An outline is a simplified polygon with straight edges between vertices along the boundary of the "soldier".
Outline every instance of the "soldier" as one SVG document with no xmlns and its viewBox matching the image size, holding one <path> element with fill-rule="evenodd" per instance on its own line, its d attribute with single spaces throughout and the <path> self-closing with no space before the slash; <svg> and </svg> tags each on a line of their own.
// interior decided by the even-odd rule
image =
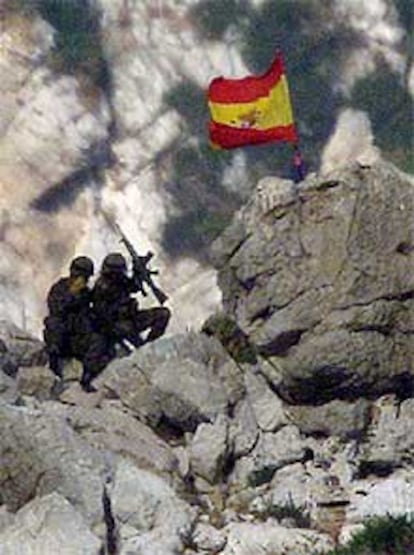
<svg viewBox="0 0 414 555">
<path fill-rule="evenodd" d="M 170 318 L 170 310 L 165 307 L 156 307 L 139 310 L 137 301 L 132 294 L 142 290 L 142 284 L 137 271 L 134 271 L 132 277 L 127 276 L 127 265 L 124 256 L 120 253 L 111 253 L 106 256 L 102 264 L 101 271 L 92 292 L 93 310 L 101 330 L 113 344 L 120 343 L 125 339 L 136 347 L 159 338 L 164 333 Z M 147 337 L 143 340 L 141 333 L 149 329 Z"/>
<path fill-rule="evenodd" d="M 47 302 L 49 313 L 44 322 L 44 338 L 49 359 L 49 366 L 59 379 L 63 379 L 63 359 L 70 357 L 76 358 L 82 362 L 83 368 L 80 384 L 86 392 L 96 391 L 91 382 L 103 369 L 113 356 L 105 337 L 97 332 L 94 325 L 91 309 L 91 291 L 88 286 L 88 280 L 93 274 L 94 268 L 92 260 L 84 256 L 74 258 L 70 266 L 70 275 L 59 279 L 51 288 L 47 297 Z"/>
</svg>

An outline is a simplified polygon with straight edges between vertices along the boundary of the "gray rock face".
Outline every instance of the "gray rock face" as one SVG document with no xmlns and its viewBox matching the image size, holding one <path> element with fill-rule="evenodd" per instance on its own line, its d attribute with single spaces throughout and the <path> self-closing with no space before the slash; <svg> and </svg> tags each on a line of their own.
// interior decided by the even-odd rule
<svg viewBox="0 0 414 555">
<path fill-rule="evenodd" d="M 407 515 L 412 513 L 414 509 L 414 483 L 412 471 L 399 470 L 382 481 L 373 478 L 354 484 L 353 491 L 351 497 L 351 502 L 347 510 L 347 516 L 350 522 L 359 522 L 364 519 L 374 516 L 399 515 Z"/>
<path fill-rule="evenodd" d="M 41 496 L 55 491 L 72 501 L 75 507 L 91 524 L 102 521 L 101 495 L 104 479 L 110 468 L 102 453 L 90 446 L 76 435 L 63 419 L 44 414 L 41 410 L 32 410 L 22 407 L 0 405 L 0 477 L 1 501 L 14 511 L 18 509 L 37 495 Z"/>
<path fill-rule="evenodd" d="M 37 364 L 43 364 L 47 361 L 43 343 L 31 335 L 23 331 L 16 326 L 5 320 L 0 320 L 0 370 L 11 376 L 15 376 L 20 366 L 33 366 Z"/>
<path fill-rule="evenodd" d="M 367 472 L 380 468 L 391 470 L 392 468 L 410 465 L 414 463 L 414 432 L 412 424 L 414 415 L 414 399 L 408 399 L 399 406 L 395 403 L 395 399 L 388 399 L 384 398 L 379 400 L 374 408 L 374 417 L 375 425 L 371 429 L 369 440 L 366 445 L 362 455 L 362 468 Z"/>
<path fill-rule="evenodd" d="M 252 406 L 248 399 L 243 399 L 237 406 L 235 410 L 234 418 L 231 422 L 230 432 L 231 440 L 233 444 L 234 454 L 236 458 L 247 454 L 254 447 L 259 435 L 259 430 Z"/>
<path fill-rule="evenodd" d="M 31 367 L 24 367 L 20 368 L 16 379 L 19 392 L 23 395 L 27 395 L 32 396 L 38 399 L 50 399 L 53 386 L 55 382 L 55 376 L 47 366 L 33 366 Z"/>
<path fill-rule="evenodd" d="M 270 390 L 264 378 L 260 375 L 256 375 L 246 370 L 245 377 L 247 393 L 247 397 L 250 402 L 259 428 L 264 431 L 277 431 L 289 422 L 286 415 L 282 401 L 277 395 Z"/>
<path fill-rule="evenodd" d="M 172 426 L 184 431 L 194 431 L 200 422 L 212 422 L 216 415 L 227 412 L 227 406 L 234 406 L 242 397 L 244 393 L 243 375 L 238 367 L 229 357 L 219 342 L 202 334 L 177 335 L 172 338 L 162 338 L 154 344 L 149 344 L 129 357 L 112 363 L 99 382 L 107 390 L 119 397 L 124 404 L 140 417 L 155 425 L 163 420 Z"/>
<path fill-rule="evenodd" d="M 308 555 L 313 551 L 326 551 L 333 546 L 328 537 L 323 537 L 310 530 L 287 529 L 280 526 L 275 522 L 268 521 L 262 524 L 242 523 L 236 523 L 229 526 L 227 544 L 221 555 L 251 555 L 254 553 L 265 553 L 261 546 L 266 545 L 268 552 L 282 555 L 283 553 L 299 555 Z"/>
<path fill-rule="evenodd" d="M 336 436 L 346 438 L 359 437 L 367 428 L 370 416 L 370 403 L 364 399 L 360 399 L 353 403 L 337 400 L 316 407 L 304 406 L 293 406 L 288 409 L 289 416 L 302 432 L 311 435 Z"/>
<path fill-rule="evenodd" d="M 213 258 L 218 271 L 225 307 L 264 354 L 277 362 L 283 377 L 279 389 L 290 401 L 312 403 L 367 394 L 375 395 L 390 390 L 413 389 L 414 330 L 414 185 L 411 179 L 384 161 L 370 167 L 353 166 L 325 177 L 311 177 L 295 191 L 292 183 L 275 179 L 259 183 L 255 196 L 235 217 L 233 223 L 213 245 Z"/>
<path fill-rule="evenodd" d="M 188 504 L 178 498 L 173 490 L 165 481 L 151 473 L 137 468 L 127 461 L 120 461 L 115 472 L 113 488 L 111 494 L 113 510 L 117 517 L 122 546 L 121 555 L 126 555 L 130 553 L 139 553 L 143 555 L 151 555 L 158 553 L 168 555 L 181 552 L 183 547 L 182 538 L 186 536 L 191 528 L 194 517 L 194 513 Z"/>
<path fill-rule="evenodd" d="M 270 481 L 276 470 L 304 459 L 305 453 L 305 445 L 299 433 L 298 429 L 294 426 L 286 426 L 276 433 L 262 433 L 257 443 L 251 452 L 248 457 L 244 457 L 236 462 L 233 478 L 234 481 L 257 486 Z"/>
<path fill-rule="evenodd" d="M 18 394 L 15 380 L 6 374 L 0 371 L 0 397 L 2 401 L 9 402 L 15 402 L 18 396 Z"/>
<path fill-rule="evenodd" d="M 102 542 L 94 535 L 85 523 L 82 517 L 64 497 L 56 493 L 37 498 L 29 503 L 16 514 L 13 524 L 0 534 L 0 555 L 15 555 L 19 553 L 26 555 L 34 555 L 58 553 L 64 555 L 99 555 Z"/>
<path fill-rule="evenodd" d="M 228 444 L 228 423 L 227 418 L 223 415 L 219 415 L 213 424 L 205 423 L 200 424 L 197 429 L 190 447 L 191 459 L 190 459 L 193 472 L 197 475 L 205 479 L 210 483 L 214 483 L 222 478 L 222 471 L 224 464 L 226 455 L 229 449 Z"/>
<path fill-rule="evenodd" d="M 178 469 L 178 461 L 168 444 L 161 439 L 147 426 L 138 420 L 131 414 L 124 409 L 107 403 L 104 407 L 91 408 L 76 406 L 63 406 L 59 403 L 50 403 L 44 408 L 47 414 L 58 416 L 68 423 L 77 434 L 90 445 L 97 449 L 120 456 L 126 456 L 140 468 L 149 470 L 168 477 Z"/>
</svg>

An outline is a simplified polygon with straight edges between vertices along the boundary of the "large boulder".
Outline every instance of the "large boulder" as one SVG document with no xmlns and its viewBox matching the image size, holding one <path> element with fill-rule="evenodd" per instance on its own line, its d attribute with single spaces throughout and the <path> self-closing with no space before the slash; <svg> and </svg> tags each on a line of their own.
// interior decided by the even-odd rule
<svg viewBox="0 0 414 555">
<path fill-rule="evenodd" d="M 16 511 L 36 496 L 40 496 L 55 492 L 65 496 L 92 526 L 102 521 L 102 504 L 101 499 L 104 481 L 111 472 L 111 463 L 104 453 L 90 446 L 60 417 L 45 413 L 40 409 L 29 409 L 25 407 L 0 404 L 0 501 L 8 506 L 12 511 Z"/>
<path fill-rule="evenodd" d="M 0 396 L 1 400 L 5 402 L 12 403 L 16 401 L 18 397 L 18 394 L 16 382 L 13 378 L 2 372 L 0 372 Z"/>
<path fill-rule="evenodd" d="M 36 498 L 18 511 L 12 524 L 6 528 L 0 535 L 0 555 L 14 555 L 18 554 L 33 555 L 49 554 L 70 555 L 97 555 L 101 552 L 102 542 L 93 534 L 80 513 L 76 511 L 69 501 L 57 493 L 52 493 L 45 496 Z"/>
<path fill-rule="evenodd" d="M 225 549 L 221 553 L 224 555 L 246 555 L 271 553 L 275 555 L 308 555 L 313 552 L 326 552 L 334 546 L 328 537 L 310 530 L 296 529 L 287 529 L 280 526 L 275 522 L 270 519 L 262 523 L 235 523 L 230 525 L 226 528 L 227 536 L 227 541 Z"/>
<path fill-rule="evenodd" d="M 191 467 L 194 474 L 202 477 L 210 483 L 215 483 L 222 480 L 226 457 L 229 451 L 228 430 L 229 427 L 227 419 L 224 415 L 220 415 L 213 424 L 207 423 L 203 423 L 199 425 L 193 438 L 190 447 L 190 456 Z"/>
<path fill-rule="evenodd" d="M 122 546 L 121 554 L 139 553 L 143 555 L 152 555 L 156 554 L 173 555 L 183 551 L 183 539 L 189 536 L 192 530 L 195 513 L 187 503 L 179 498 L 174 491 L 164 480 L 147 471 L 138 468 L 129 461 L 125 459 L 118 462 L 111 491 L 112 511 L 117 523 L 118 531 Z"/>
<path fill-rule="evenodd" d="M 297 188 L 291 182 L 269 177 L 261 181 L 251 201 L 236 215 L 232 224 L 213 245 L 212 258 L 219 272 L 219 284 L 222 290 L 225 311 L 232 315 L 262 353 L 280 367 L 282 379 L 277 385 L 281 394 L 288 400 L 300 403 L 325 402 L 338 397 L 351 398 L 361 395 L 377 395 L 387 391 L 413 392 L 414 322 L 414 181 L 390 164 L 380 161 L 373 167 L 352 166 L 325 176 L 311 176 Z"/>
<path fill-rule="evenodd" d="M 410 470 L 400 469 L 392 475 L 378 482 L 378 478 L 371 477 L 368 479 L 355 482 L 351 492 L 351 501 L 347 509 L 347 523 L 360 524 L 368 518 L 375 516 L 380 516 L 385 517 L 388 515 L 396 516 L 407 515 L 412 515 L 414 511 L 414 482 L 411 468 Z"/>
<path fill-rule="evenodd" d="M 122 407 L 118 406 L 116 402 L 106 401 L 101 408 L 95 407 L 69 406 L 58 403 L 47 403 L 44 409 L 45 413 L 62 418 L 88 445 L 120 456 L 127 457 L 140 468 L 152 471 L 157 474 L 162 474 L 167 478 L 178 470 L 178 461 L 169 445 L 159 437 L 147 426 Z"/>
<path fill-rule="evenodd" d="M 19 370 L 16 381 L 16 384 L 20 395 L 34 397 L 40 400 L 50 399 L 53 394 L 53 387 L 56 381 L 56 377 L 48 367 L 44 366 L 33 366 L 31 367 L 23 367 Z"/>
<path fill-rule="evenodd" d="M 213 422 L 218 414 L 227 413 L 228 408 L 235 405 L 243 397 L 245 390 L 243 375 L 236 363 L 232 360 L 218 341 L 203 334 L 189 333 L 161 339 L 138 350 L 128 357 L 113 361 L 96 384 L 104 389 L 107 395 L 118 398 L 137 416 L 155 426 L 163 423 L 181 432 L 188 431 L 194 432 L 200 422 Z"/>
<path fill-rule="evenodd" d="M 370 416 L 370 405 L 368 401 L 364 399 L 359 399 L 354 402 L 350 402 L 335 400 L 315 407 L 306 405 L 297 405 L 289 407 L 288 414 L 293 423 L 304 433 L 308 435 L 325 436 L 338 436 L 345 439 L 361 437 L 368 427 Z"/>
<path fill-rule="evenodd" d="M 257 442 L 252 450 L 248 455 L 237 460 L 232 475 L 232 479 L 234 483 L 238 484 L 257 486 L 269 482 L 277 470 L 297 462 L 301 462 L 305 460 L 309 450 L 306 443 L 301 437 L 298 429 L 292 425 L 284 427 L 276 433 L 261 433 Z"/>
<path fill-rule="evenodd" d="M 394 469 L 402 467 L 410 467 L 414 462 L 414 432 L 412 424 L 414 416 L 414 399 L 408 399 L 399 405 L 395 399 L 385 397 L 378 400 L 373 409 L 373 424 L 368 438 L 364 445 L 361 455 L 360 469 L 362 474 L 377 473 L 382 474 L 389 473 Z"/>
<path fill-rule="evenodd" d="M 20 367 L 28 367 L 46 363 L 47 359 L 44 344 L 38 339 L 6 320 L 0 320 L 0 370 L 11 376 L 15 376 Z"/>
</svg>

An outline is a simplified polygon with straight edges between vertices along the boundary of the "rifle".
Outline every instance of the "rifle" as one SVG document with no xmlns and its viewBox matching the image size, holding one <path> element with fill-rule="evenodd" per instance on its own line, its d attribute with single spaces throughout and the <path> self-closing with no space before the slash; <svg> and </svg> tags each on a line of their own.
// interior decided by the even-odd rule
<svg viewBox="0 0 414 555">
<path fill-rule="evenodd" d="M 124 244 L 130 255 L 132 260 L 135 277 L 139 279 L 141 292 L 144 296 L 148 296 L 144 288 L 144 283 L 148 286 L 160 304 L 161 306 L 167 301 L 168 297 L 160 288 L 156 286 L 152 279 L 152 275 L 156 275 L 160 272 L 148 268 L 148 264 L 153 257 L 153 253 L 149 250 L 145 256 L 139 256 L 134 247 L 125 235 L 115 220 L 103 211 L 104 216 L 107 221 L 116 232 L 120 238 L 120 242 Z"/>
</svg>

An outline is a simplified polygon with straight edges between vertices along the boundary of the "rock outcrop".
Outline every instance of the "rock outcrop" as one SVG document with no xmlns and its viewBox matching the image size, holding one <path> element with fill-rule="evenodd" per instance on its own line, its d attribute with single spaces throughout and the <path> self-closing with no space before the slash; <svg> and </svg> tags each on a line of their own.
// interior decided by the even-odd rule
<svg viewBox="0 0 414 555">
<path fill-rule="evenodd" d="M 201 331 L 160 338 L 125 357 L 114 360 L 95 381 L 98 391 L 87 395 L 78 387 L 79 365 L 69 361 L 65 366 L 65 390 L 59 393 L 53 386 L 53 376 L 45 365 L 43 344 L 4 321 L 0 336 L 0 554 L 11 555 L 24 548 L 27 553 L 182 555 L 213 554 L 250 555 L 266 549 L 277 555 L 322 554 L 348 539 L 370 515 L 407 514 L 413 511 L 413 349 L 413 182 L 394 168 L 380 161 L 375 167 L 354 166 L 325 177 L 313 176 L 296 188 L 291 182 L 266 179 L 215 246 L 214 255 L 227 312 L 210 316 Z"/>
<path fill-rule="evenodd" d="M 358 164 L 322 177 L 313 176 L 296 188 L 291 182 L 268 178 L 259 183 L 253 199 L 236 216 L 232 224 L 213 246 L 213 259 L 219 271 L 219 283 L 223 293 L 225 312 L 233 317 L 265 356 L 276 363 L 282 375 L 279 391 L 292 402 L 316 404 L 338 398 L 351 400 L 361 396 L 373 396 L 391 392 L 407 396 L 413 393 L 414 269 L 414 200 L 412 179 L 383 161 L 371 167 Z"/>
</svg>

